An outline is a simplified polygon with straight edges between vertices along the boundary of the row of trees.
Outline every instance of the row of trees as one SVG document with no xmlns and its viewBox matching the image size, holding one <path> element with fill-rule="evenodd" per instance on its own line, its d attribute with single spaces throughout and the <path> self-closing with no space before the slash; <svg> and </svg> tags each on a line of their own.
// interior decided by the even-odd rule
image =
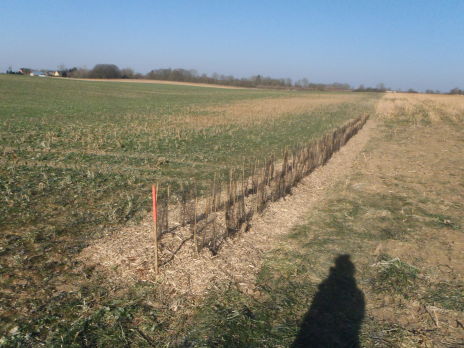
<svg viewBox="0 0 464 348">
<path fill-rule="evenodd" d="M 383 83 L 379 83 L 376 87 L 364 87 L 364 85 L 360 85 L 358 88 L 353 90 L 355 92 L 378 92 L 382 93 L 392 89 L 386 87 Z M 418 93 L 417 91 L 411 88 L 405 91 L 407 93 Z M 401 90 L 397 91 L 400 92 Z"/>
<path fill-rule="evenodd" d="M 308 79 L 306 78 L 293 82 L 290 78 L 275 78 L 258 75 L 252 76 L 248 78 L 236 78 L 231 75 L 220 75 L 215 73 L 210 76 L 206 74 L 199 74 L 196 70 L 176 69 L 167 68 L 169 69 L 161 69 L 151 70 L 146 76 L 146 78 L 156 80 L 188 82 L 227 85 L 243 87 L 261 87 L 284 88 L 312 89 L 323 90 L 336 90 L 351 89 L 349 84 L 334 83 L 330 84 L 318 84 L 310 83 Z"/>
<path fill-rule="evenodd" d="M 361 84 L 357 89 L 354 89 L 355 92 L 383 92 L 387 91 L 387 89 L 383 83 L 379 83 L 376 87 L 365 87 L 365 86 Z"/>
<path fill-rule="evenodd" d="M 80 68 L 74 67 L 70 69 L 60 69 L 61 76 L 65 77 L 84 78 L 94 78 L 117 79 L 124 79 L 141 78 L 145 77 L 141 74 L 135 73 L 132 68 L 127 68 L 121 69 L 117 66 L 113 64 L 96 64 L 94 68 L 90 70 L 85 68 Z"/>
<path fill-rule="evenodd" d="M 97 64 L 93 69 L 79 68 L 64 69 L 60 70 L 62 76 L 67 77 L 82 78 L 131 79 L 147 79 L 169 81 L 187 82 L 226 85 L 242 87 L 257 87 L 280 88 L 306 89 L 323 90 L 347 90 L 351 89 L 350 85 L 341 83 L 323 84 L 310 83 L 308 79 L 304 78 L 293 82 L 290 78 L 282 78 L 278 79 L 259 75 L 252 76 L 248 78 L 236 78 L 231 75 L 220 75 L 216 73 L 209 76 L 206 74 L 200 74 L 195 70 L 189 70 L 180 68 L 176 69 L 166 68 L 168 69 L 158 69 L 152 70 L 145 75 L 135 72 L 130 68 L 121 69 L 113 64 Z"/>
<path fill-rule="evenodd" d="M 449 94 L 456 95 L 464 95 L 464 90 L 462 90 L 458 88 L 453 88 L 449 93 Z"/>
<path fill-rule="evenodd" d="M 248 78 L 236 78 L 231 75 L 220 75 L 216 73 L 209 76 L 206 74 L 200 74 L 195 70 L 189 70 L 180 68 L 176 69 L 158 69 L 152 70 L 145 75 L 135 72 L 130 68 L 121 69 L 117 66 L 113 64 L 97 64 L 92 69 L 80 68 L 75 67 L 68 69 L 61 65 L 58 69 L 62 77 L 87 78 L 124 79 L 147 79 L 169 81 L 187 82 L 226 85 L 242 87 L 263 87 L 270 88 L 318 90 L 352 90 L 351 85 L 344 83 L 334 83 L 328 84 L 316 83 L 312 83 L 306 78 L 294 81 L 289 78 L 273 78 L 260 75 L 252 76 Z M 356 92 L 386 92 L 388 89 L 382 82 L 374 87 L 366 87 L 362 85 L 352 91 Z M 25 74 L 32 69 L 22 68 L 19 72 L 15 72 L 9 67 L 6 74 Z M 464 95 L 464 91 L 458 88 L 454 88 L 448 93 Z M 427 89 L 424 93 L 437 94 L 442 93 L 438 90 L 433 90 Z M 415 89 L 409 89 L 405 92 L 412 93 L 418 93 Z"/>
</svg>

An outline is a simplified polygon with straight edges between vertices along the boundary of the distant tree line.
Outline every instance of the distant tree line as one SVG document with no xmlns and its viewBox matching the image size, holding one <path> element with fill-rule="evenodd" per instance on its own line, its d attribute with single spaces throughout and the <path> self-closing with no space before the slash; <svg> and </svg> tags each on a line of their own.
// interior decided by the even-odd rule
<svg viewBox="0 0 464 348">
<path fill-rule="evenodd" d="M 449 94 L 454 95 L 464 95 L 464 90 L 462 90 L 458 88 L 453 88 L 449 93 Z"/>
<path fill-rule="evenodd" d="M 6 74 L 17 74 L 19 75 L 23 73 L 20 71 L 13 71 L 12 67 L 10 65 L 6 71 Z"/>
<path fill-rule="evenodd" d="M 294 81 L 289 78 L 273 78 L 260 75 L 256 75 L 246 78 L 237 78 L 231 75 L 221 75 L 214 73 L 209 76 L 206 74 L 199 74 L 196 70 L 190 69 L 190 70 L 179 68 L 173 69 L 169 68 L 152 70 L 146 74 L 136 73 L 132 68 L 126 68 L 120 69 L 116 64 L 97 64 L 91 69 L 74 67 L 70 69 L 60 65 L 57 70 L 62 77 L 83 78 L 126 79 L 147 79 L 167 81 L 188 82 L 196 83 L 215 84 L 242 87 L 256 87 L 284 89 L 297 89 L 326 91 L 335 90 L 351 90 L 355 92 L 378 92 L 382 93 L 389 90 L 383 83 L 379 83 L 376 87 L 366 87 L 362 85 L 353 90 L 350 85 L 346 83 L 332 83 L 328 84 L 318 83 L 312 83 L 306 78 Z M 18 71 L 14 71 L 10 66 L 6 72 L 8 74 L 28 74 L 33 70 L 29 68 L 22 68 Z M 447 94 L 463 95 L 464 91 L 458 88 L 454 88 Z M 439 90 L 426 89 L 425 93 L 432 94 L 441 94 Z M 411 88 L 406 91 L 408 93 L 419 93 L 415 90 Z M 45 72 L 48 70 L 38 70 Z"/>
<path fill-rule="evenodd" d="M 94 68 L 90 70 L 86 68 L 79 68 L 75 67 L 68 69 L 64 69 L 60 70 L 61 76 L 65 77 L 82 78 L 93 78 L 116 79 L 124 79 L 143 78 L 143 74 L 136 73 L 130 68 L 125 68 L 121 69 L 117 66 L 113 64 L 96 64 Z"/>
<path fill-rule="evenodd" d="M 115 64 L 96 64 L 93 69 L 79 68 L 64 69 L 60 70 L 61 76 L 65 77 L 82 78 L 131 79 L 147 79 L 167 81 L 188 82 L 196 83 L 215 84 L 242 87 L 260 87 L 290 89 L 335 90 L 351 90 L 350 84 L 338 83 L 325 84 L 319 83 L 310 83 L 307 77 L 294 82 L 289 78 L 273 78 L 260 75 L 252 76 L 248 78 L 237 78 L 231 75 L 220 75 L 216 73 L 209 76 L 206 74 L 200 74 L 195 70 L 189 70 L 180 68 L 174 69 L 169 68 L 163 69 L 155 69 L 145 74 L 135 73 L 131 68 L 119 69 Z"/>
<path fill-rule="evenodd" d="M 447 94 L 454 95 L 464 95 L 464 90 L 460 89 L 456 87 L 456 88 L 451 89 Z M 424 92 L 427 94 L 441 94 L 443 93 L 439 90 L 434 90 L 428 89 Z"/>
<path fill-rule="evenodd" d="M 361 84 L 358 88 L 353 90 L 355 92 L 380 92 L 382 93 L 387 91 L 387 89 L 383 83 L 379 83 L 376 87 L 365 87 L 365 86 Z"/>
<path fill-rule="evenodd" d="M 294 82 L 289 78 L 275 78 L 259 75 L 255 75 L 248 78 L 236 78 L 231 75 L 220 75 L 215 73 L 210 76 L 206 74 L 200 74 L 195 70 L 189 70 L 180 68 L 176 69 L 166 68 L 168 69 L 161 69 L 151 70 L 145 77 L 149 79 L 157 80 L 202 83 L 228 85 L 242 87 L 255 87 L 304 89 L 325 90 L 348 90 L 351 88 L 349 84 L 336 83 L 328 84 L 320 84 L 310 83 L 307 78 L 300 79 Z"/>
</svg>

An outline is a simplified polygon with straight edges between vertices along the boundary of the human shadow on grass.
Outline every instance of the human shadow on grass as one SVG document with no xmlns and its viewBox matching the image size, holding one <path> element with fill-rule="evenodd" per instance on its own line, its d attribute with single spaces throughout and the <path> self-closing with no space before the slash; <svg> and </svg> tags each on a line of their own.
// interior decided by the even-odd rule
<svg viewBox="0 0 464 348">
<path fill-rule="evenodd" d="M 364 318 L 365 306 L 364 294 L 357 286 L 354 276 L 355 272 L 355 267 L 350 259 L 350 255 L 340 255 L 335 260 L 335 266 L 331 267 L 329 276 L 321 283 L 309 309 L 303 319 L 298 335 L 292 345 L 291 348 L 312 347 L 322 347 L 326 348 L 339 347 L 360 348 L 359 333 L 363 318 Z"/>
</svg>

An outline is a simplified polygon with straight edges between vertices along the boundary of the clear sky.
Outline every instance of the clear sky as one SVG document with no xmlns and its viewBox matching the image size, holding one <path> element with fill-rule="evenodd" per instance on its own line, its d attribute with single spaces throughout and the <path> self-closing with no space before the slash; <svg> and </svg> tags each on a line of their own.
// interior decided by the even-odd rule
<svg viewBox="0 0 464 348">
<path fill-rule="evenodd" d="M 196 70 L 210 74 L 214 72 L 241 77 L 259 74 L 274 77 L 307 78 L 312 82 L 347 82 L 354 86 L 362 84 L 375 86 L 380 81 L 393 88 L 440 89 L 446 91 L 454 87 L 464 88 L 464 0 L 381 0 L 269 1 L 238 0 L 230 1 L 210 0 L 170 1 L 140 0 L 0 0 L 0 70 L 5 71 L 10 65 L 15 69 L 22 67 L 55 69 L 59 65 L 92 67 L 97 63 L 113 63 L 122 68 L 129 67 L 144 73 L 156 68 L 179 67 Z"/>
</svg>

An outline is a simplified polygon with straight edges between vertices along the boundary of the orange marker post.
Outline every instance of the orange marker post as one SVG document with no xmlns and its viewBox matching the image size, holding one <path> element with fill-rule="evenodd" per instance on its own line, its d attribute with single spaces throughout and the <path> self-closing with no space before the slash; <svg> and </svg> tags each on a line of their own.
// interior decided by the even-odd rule
<svg viewBox="0 0 464 348">
<path fill-rule="evenodd" d="M 153 207 L 152 211 L 153 215 L 153 221 L 154 249 L 154 257 L 155 261 L 154 264 L 155 270 L 155 274 L 158 274 L 158 247 L 157 226 L 157 185 L 152 185 L 152 201 Z"/>
</svg>

